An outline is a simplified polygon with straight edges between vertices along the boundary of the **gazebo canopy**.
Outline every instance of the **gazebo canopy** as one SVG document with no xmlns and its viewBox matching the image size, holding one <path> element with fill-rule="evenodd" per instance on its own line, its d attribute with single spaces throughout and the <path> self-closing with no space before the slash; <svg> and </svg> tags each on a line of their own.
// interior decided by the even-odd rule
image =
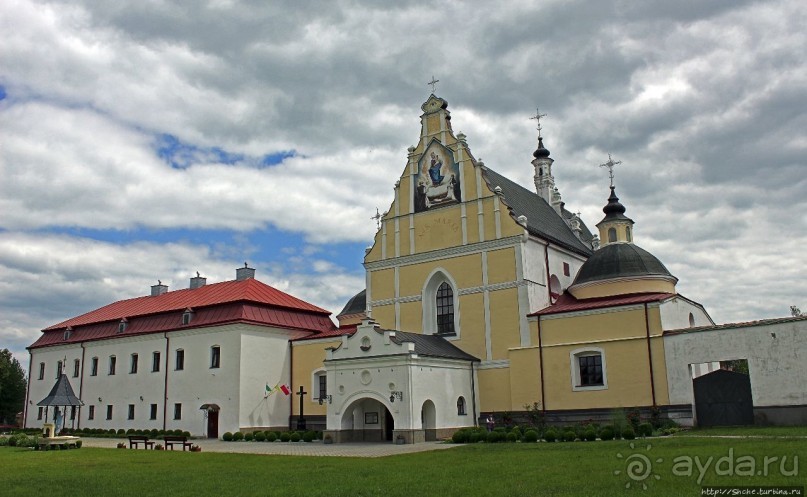
<svg viewBox="0 0 807 497">
<path fill-rule="evenodd" d="M 37 406 L 83 406 L 84 404 L 79 398 L 75 396 L 74 392 L 65 374 L 61 374 L 48 396 L 38 403 Z"/>
</svg>

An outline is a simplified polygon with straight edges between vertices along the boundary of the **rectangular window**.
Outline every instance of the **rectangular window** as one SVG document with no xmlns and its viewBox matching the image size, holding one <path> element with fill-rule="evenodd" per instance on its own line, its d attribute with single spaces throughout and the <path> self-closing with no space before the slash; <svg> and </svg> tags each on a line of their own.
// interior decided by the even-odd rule
<svg viewBox="0 0 807 497">
<path fill-rule="evenodd" d="M 138 370 L 138 355 L 137 353 L 133 353 L 132 355 L 131 353 L 130 370 L 130 374 L 136 374 Z"/>
<path fill-rule="evenodd" d="M 570 276 L 570 266 L 568 263 L 564 262 L 563 265 L 563 272 L 565 276 Z"/>
<path fill-rule="evenodd" d="M 591 356 L 582 356 L 578 358 L 580 371 L 580 386 L 596 386 L 603 385 L 602 363 L 602 359 L 601 355 L 595 355 Z"/>
<path fill-rule="evenodd" d="M 79 359 L 75 359 L 74 361 L 74 365 L 73 376 L 75 378 L 79 376 L 80 370 L 80 361 Z"/>
<path fill-rule="evenodd" d="M 62 373 L 63 363 L 62 361 L 58 361 L 56 370 L 57 372 L 56 378 L 58 379 L 61 375 Z"/>
<path fill-rule="evenodd" d="M 90 405 L 89 407 L 88 416 L 88 420 L 93 420 L 94 418 L 95 411 L 95 407 L 94 405 Z"/>
<path fill-rule="evenodd" d="M 318 375 L 319 391 L 319 399 L 325 399 L 327 395 L 327 378 L 325 374 Z"/>
<path fill-rule="evenodd" d="M 76 410 L 76 406 L 71 406 L 71 410 L 70 419 L 71 421 L 75 420 Z"/>
<path fill-rule="evenodd" d="M 39 380 L 43 380 L 44 379 L 45 371 L 45 364 L 44 362 L 39 364 L 39 373 L 38 378 Z"/>
<path fill-rule="evenodd" d="M 177 371 L 182 370 L 184 370 L 184 350 L 182 349 L 177 349 L 176 351 L 175 362 L 175 368 Z"/>
<path fill-rule="evenodd" d="M 42 420 L 43 416 L 43 407 L 38 407 L 38 411 L 37 420 Z"/>
<path fill-rule="evenodd" d="M 160 370 L 160 352 L 155 351 L 154 353 L 153 351 L 152 362 L 152 372 L 159 372 Z"/>
<path fill-rule="evenodd" d="M 157 408 L 158 408 L 157 404 L 151 404 L 150 407 L 150 420 L 156 420 L 157 418 Z"/>
<path fill-rule="evenodd" d="M 174 420 L 179 420 L 181 419 L 182 411 L 182 404 L 180 403 L 175 403 L 174 406 Z"/>
<path fill-rule="evenodd" d="M 107 420 L 111 420 L 112 419 L 113 411 L 113 406 L 111 405 L 107 405 L 107 413 L 106 418 Z"/>
<path fill-rule="evenodd" d="M 98 370 L 98 359 L 97 357 L 93 357 L 91 361 L 91 376 L 97 376 Z"/>
<path fill-rule="evenodd" d="M 211 348 L 211 368 L 219 368 L 220 366 L 220 347 L 218 346 L 214 346 L 212 347 Z"/>
<path fill-rule="evenodd" d="M 129 404 L 128 407 L 128 412 L 127 419 L 130 420 L 134 420 L 135 416 L 135 405 L 133 404 Z"/>
<path fill-rule="evenodd" d="M 109 374 L 111 375 L 115 374 L 115 366 L 116 366 L 118 362 L 118 358 L 113 355 L 109 356 Z"/>
</svg>

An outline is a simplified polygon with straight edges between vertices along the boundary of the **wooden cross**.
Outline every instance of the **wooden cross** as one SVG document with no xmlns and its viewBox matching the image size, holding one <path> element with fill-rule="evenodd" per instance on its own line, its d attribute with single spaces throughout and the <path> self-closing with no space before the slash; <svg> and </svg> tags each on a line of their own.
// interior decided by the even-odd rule
<svg viewBox="0 0 807 497">
<path fill-rule="evenodd" d="M 542 127 L 540 123 L 540 119 L 547 116 L 547 114 L 541 114 L 538 108 L 536 108 L 536 115 L 530 117 L 530 120 L 536 120 L 536 130 L 537 128 L 539 138 L 541 137 L 541 133 Z"/>
<path fill-rule="evenodd" d="M 439 81 L 433 76 L 432 75 L 432 80 L 426 84 L 432 86 L 432 90 L 431 93 L 434 94 L 436 90 L 436 85 Z"/>
<path fill-rule="evenodd" d="M 301 385 L 298 392 L 296 394 L 300 397 L 300 401 L 299 410 L 300 412 L 297 424 L 297 430 L 306 430 L 306 422 L 304 416 L 304 397 L 307 393 L 302 385 Z"/>
<path fill-rule="evenodd" d="M 613 179 L 614 179 L 613 169 L 615 165 L 621 164 L 621 161 L 613 161 L 610 152 L 608 155 L 609 159 L 608 162 L 599 165 L 599 167 L 605 167 L 609 170 L 610 186 L 613 187 L 614 185 Z"/>
</svg>

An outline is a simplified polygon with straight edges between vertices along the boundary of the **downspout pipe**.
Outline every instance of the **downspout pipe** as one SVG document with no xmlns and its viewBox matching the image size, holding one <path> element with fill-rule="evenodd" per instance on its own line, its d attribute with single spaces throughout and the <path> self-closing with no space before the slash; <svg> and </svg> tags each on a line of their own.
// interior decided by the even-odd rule
<svg viewBox="0 0 807 497">
<path fill-rule="evenodd" d="M 655 388 L 655 384 L 653 364 L 651 346 L 651 342 L 649 324 L 648 303 L 644 302 L 644 308 L 646 331 L 646 338 L 648 361 L 649 368 L 651 389 L 652 405 L 653 407 L 657 407 Z"/>
<path fill-rule="evenodd" d="M 295 386 L 293 380 L 293 363 L 294 357 L 292 340 L 288 340 L 289 354 L 289 384 L 293 393 L 295 390 Z M 289 394 L 289 406 L 290 408 L 288 420 L 288 428 L 290 431 L 293 430 L 293 424 L 292 420 L 293 416 L 294 402 L 293 404 L 294 396 Z"/>
<path fill-rule="evenodd" d="M 29 359 L 28 378 L 26 394 L 26 400 L 24 405 L 23 428 L 27 428 L 27 419 L 28 407 L 30 402 L 30 389 L 32 373 L 32 369 L 33 359 L 32 350 L 28 348 L 29 352 Z"/>
<path fill-rule="evenodd" d="M 163 414 L 163 431 L 167 430 L 167 411 L 168 397 L 167 393 L 168 383 L 169 361 L 169 344 L 170 340 L 167 333 L 165 331 L 164 336 L 166 341 L 165 352 L 165 373 L 164 377 Z"/>
<path fill-rule="evenodd" d="M 79 399 L 83 401 L 83 389 L 84 369 L 85 355 L 86 349 L 83 342 L 79 342 L 82 350 L 81 359 L 80 384 L 79 382 Z M 79 405 L 78 411 L 79 415 L 78 416 L 78 428 L 81 429 L 81 409 Z"/>
<path fill-rule="evenodd" d="M 545 393 L 544 365 L 542 341 L 542 337 L 541 318 L 542 317 L 538 316 L 538 340 L 540 369 L 539 370 L 540 377 L 541 399 L 541 406 L 544 413 L 546 412 Z"/>
</svg>

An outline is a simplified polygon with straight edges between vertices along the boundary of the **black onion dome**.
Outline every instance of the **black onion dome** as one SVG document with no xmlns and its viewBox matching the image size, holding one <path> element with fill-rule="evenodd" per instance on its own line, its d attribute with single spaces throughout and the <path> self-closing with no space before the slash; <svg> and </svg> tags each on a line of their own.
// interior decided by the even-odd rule
<svg viewBox="0 0 807 497">
<path fill-rule="evenodd" d="M 678 281 L 657 258 L 645 250 L 631 243 L 611 243 L 597 250 L 581 267 L 574 281 L 572 286 L 586 283 L 626 277 L 656 276 L 671 278 Z"/>
<path fill-rule="evenodd" d="M 366 310 L 366 290 L 362 290 L 357 294 L 350 299 L 342 310 L 338 315 L 339 316 L 353 314 L 364 313 Z"/>
<path fill-rule="evenodd" d="M 615 195 L 615 186 L 610 186 L 611 192 L 606 206 L 602 209 L 606 216 L 605 216 L 604 220 L 619 219 L 623 219 L 630 220 L 624 214 L 626 210 L 625 206 L 619 202 L 619 198 Z"/>
<path fill-rule="evenodd" d="M 544 148 L 544 146 L 542 142 L 542 137 L 539 137 L 539 143 L 538 147 L 532 155 L 536 158 L 545 158 L 549 157 L 550 153 L 549 149 Z"/>
</svg>

